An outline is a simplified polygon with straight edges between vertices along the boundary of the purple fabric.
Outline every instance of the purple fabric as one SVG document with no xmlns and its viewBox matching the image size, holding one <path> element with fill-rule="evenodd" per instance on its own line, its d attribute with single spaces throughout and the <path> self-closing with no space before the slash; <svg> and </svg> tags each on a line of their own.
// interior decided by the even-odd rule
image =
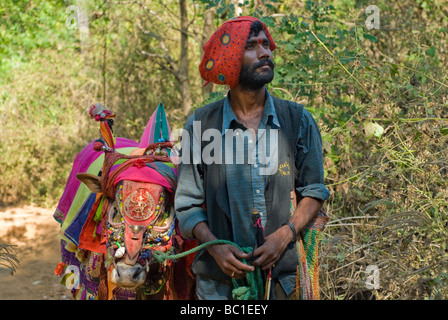
<svg viewBox="0 0 448 320">
<path fill-rule="evenodd" d="M 116 300 L 135 300 L 136 298 L 136 293 L 130 290 L 118 287 L 117 287 L 113 289 L 113 299 Z"/>
<path fill-rule="evenodd" d="M 60 200 L 56 211 L 60 211 L 63 215 L 64 220 L 68 212 L 79 187 L 81 182 L 76 178 L 76 174 L 82 172 L 86 172 L 91 164 L 103 153 L 101 152 L 97 152 L 93 149 L 93 145 L 94 141 L 93 141 L 88 145 L 76 156 L 71 172 L 67 181 L 66 186 Z M 120 138 L 116 138 L 116 142 L 115 149 L 133 147 L 138 147 L 138 143 L 130 139 Z"/>
<path fill-rule="evenodd" d="M 98 294 L 99 280 L 100 282 L 99 278 L 95 278 L 93 277 L 84 270 L 83 269 L 80 273 L 80 283 L 83 285 L 85 289 L 89 290 L 92 294 L 96 295 Z"/>
</svg>

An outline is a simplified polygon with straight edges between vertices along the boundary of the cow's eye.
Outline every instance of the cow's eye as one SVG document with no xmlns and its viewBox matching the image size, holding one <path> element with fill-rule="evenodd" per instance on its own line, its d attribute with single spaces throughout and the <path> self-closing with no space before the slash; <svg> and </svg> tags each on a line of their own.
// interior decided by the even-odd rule
<svg viewBox="0 0 448 320">
<path fill-rule="evenodd" d="M 116 200 L 110 208 L 109 207 L 108 215 L 108 219 L 111 226 L 116 227 L 121 226 L 124 222 L 123 217 L 120 210 L 119 209 L 119 205 L 117 201 Z"/>
</svg>

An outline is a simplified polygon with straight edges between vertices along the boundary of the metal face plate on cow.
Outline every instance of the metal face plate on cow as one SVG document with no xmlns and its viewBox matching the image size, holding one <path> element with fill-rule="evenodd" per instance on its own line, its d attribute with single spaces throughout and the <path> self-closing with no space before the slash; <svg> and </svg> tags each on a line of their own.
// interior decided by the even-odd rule
<svg viewBox="0 0 448 320">
<path fill-rule="evenodd" d="M 139 225 L 148 225 L 157 218 L 156 209 L 157 203 L 163 188 L 163 187 L 153 184 L 126 180 L 123 182 L 122 210 L 123 216 L 130 226 L 135 224 Z"/>
<path fill-rule="evenodd" d="M 130 194 L 125 200 L 123 204 L 124 214 L 133 220 L 138 221 L 143 221 L 149 219 L 153 214 L 155 210 L 155 201 L 149 191 L 143 188 L 139 188 Z"/>
</svg>

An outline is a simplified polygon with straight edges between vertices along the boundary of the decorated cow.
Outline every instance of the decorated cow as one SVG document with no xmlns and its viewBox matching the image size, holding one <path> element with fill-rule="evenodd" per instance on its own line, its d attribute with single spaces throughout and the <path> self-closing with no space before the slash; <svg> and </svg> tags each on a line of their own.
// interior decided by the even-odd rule
<svg viewBox="0 0 448 320">
<path fill-rule="evenodd" d="M 176 167 L 171 160 L 176 156 L 173 145 L 169 140 L 170 129 L 162 103 L 160 104 L 147 124 L 139 143 L 125 138 L 115 138 L 112 132 L 114 114 L 97 103 L 90 111 L 91 117 L 99 122 L 101 138 L 91 143 L 77 155 L 65 189 L 57 207 L 54 217 L 61 225 L 60 233 L 62 262 L 57 265 L 55 273 L 62 278 L 61 282 L 71 290 L 75 299 L 194 299 L 194 281 L 190 269 L 193 255 L 173 260 L 168 259 L 161 261 L 156 254 L 162 252 L 173 254 L 180 253 L 195 246 L 195 242 L 184 240 L 178 231 L 173 202 L 177 181 Z"/>
</svg>

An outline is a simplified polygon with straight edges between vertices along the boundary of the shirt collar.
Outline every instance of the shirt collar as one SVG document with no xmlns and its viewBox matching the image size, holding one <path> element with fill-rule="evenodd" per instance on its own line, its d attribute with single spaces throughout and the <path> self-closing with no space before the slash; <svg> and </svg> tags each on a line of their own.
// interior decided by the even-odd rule
<svg viewBox="0 0 448 320">
<path fill-rule="evenodd" d="M 273 99 L 266 88 L 266 96 L 264 109 L 263 114 L 261 121 L 262 126 L 265 127 L 267 126 L 269 119 L 272 119 L 272 123 L 279 128 L 280 126 L 276 112 L 274 106 Z M 233 111 L 231 107 L 229 99 L 230 97 L 230 90 L 225 100 L 224 101 L 223 112 L 222 131 L 222 135 L 224 135 L 227 129 L 230 129 L 231 124 L 233 120 L 238 121 L 236 116 Z"/>
</svg>

